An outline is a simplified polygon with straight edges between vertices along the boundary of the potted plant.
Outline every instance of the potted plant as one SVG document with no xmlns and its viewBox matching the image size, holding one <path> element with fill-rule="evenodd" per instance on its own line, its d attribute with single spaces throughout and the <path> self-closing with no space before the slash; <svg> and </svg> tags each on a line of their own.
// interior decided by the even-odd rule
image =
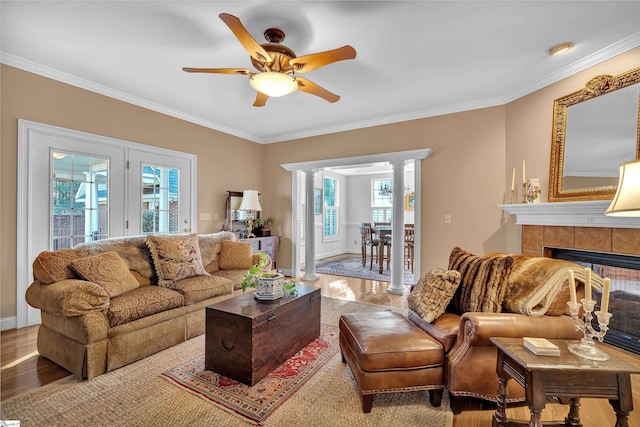
<svg viewBox="0 0 640 427">
<path fill-rule="evenodd" d="M 256 237 L 267 237 L 271 235 L 269 224 L 275 221 L 273 218 L 258 218 L 254 220 L 254 224 L 255 228 L 253 230 Z"/>
<path fill-rule="evenodd" d="M 266 255 L 260 254 L 260 260 L 257 265 L 252 266 L 244 277 L 241 283 L 243 294 L 248 287 L 256 288 L 255 297 L 260 300 L 275 300 L 283 296 L 286 289 L 289 293 L 295 290 L 295 281 L 285 285 L 284 280 L 284 275 L 278 272 L 264 271 L 266 263 Z"/>
</svg>

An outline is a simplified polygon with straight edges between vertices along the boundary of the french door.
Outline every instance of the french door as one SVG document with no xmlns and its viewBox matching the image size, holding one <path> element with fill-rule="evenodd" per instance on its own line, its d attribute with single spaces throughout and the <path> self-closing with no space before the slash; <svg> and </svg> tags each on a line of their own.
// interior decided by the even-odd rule
<svg viewBox="0 0 640 427">
<path fill-rule="evenodd" d="M 196 156 L 189 154 L 27 121 L 19 120 L 18 151 L 18 209 L 17 304 L 16 328 L 40 323 L 40 311 L 27 306 L 24 295 L 32 279 L 31 263 L 41 251 L 72 247 L 80 243 L 114 237 L 162 232 L 173 233 L 192 231 L 195 212 L 195 178 Z"/>
</svg>

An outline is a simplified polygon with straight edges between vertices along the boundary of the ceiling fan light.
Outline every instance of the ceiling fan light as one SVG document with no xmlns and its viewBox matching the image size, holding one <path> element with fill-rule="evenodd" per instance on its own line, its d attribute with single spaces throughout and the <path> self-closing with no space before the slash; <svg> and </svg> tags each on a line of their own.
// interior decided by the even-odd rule
<svg viewBox="0 0 640 427">
<path fill-rule="evenodd" d="M 278 97 L 290 94 L 297 90 L 298 84 L 295 79 L 295 78 L 289 75 L 276 72 L 262 72 L 251 76 L 250 81 L 251 86 L 256 90 L 270 97 Z"/>
</svg>

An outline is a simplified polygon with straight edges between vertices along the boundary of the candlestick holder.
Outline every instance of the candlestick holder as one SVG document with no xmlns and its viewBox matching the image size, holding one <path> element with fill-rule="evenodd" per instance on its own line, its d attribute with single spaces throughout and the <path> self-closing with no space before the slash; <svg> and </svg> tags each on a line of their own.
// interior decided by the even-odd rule
<svg viewBox="0 0 640 427">
<path fill-rule="evenodd" d="M 511 204 L 515 204 L 515 191 L 513 188 L 511 191 L 510 198 L 510 202 Z"/>
<path fill-rule="evenodd" d="M 525 204 L 527 203 L 526 193 L 527 191 L 527 186 L 526 182 L 522 184 L 522 190 L 521 199 L 520 203 Z"/>
<path fill-rule="evenodd" d="M 571 316 L 574 320 L 576 324 L 575 329 L 583 332 L 584 336 L 579 343 L 568 345 L 569 351 L 581 357 L 592 360 L 601 361 L 605 361 L 609 359 L 609 355 L 605 352 L 596 348 L 593 339 L 597 339 L 599 342 L 603 342 L 604 336 L 608 330 L 608 326 L 612 313 L 597 311 L 595 313 L 597 317 L 600 330 L 596 331 L 593 327 L 592 322 L 593 317 L 592 315 L 595 304 L 594 300 L 581 299 L 581 303 L 566 302 L 570 309 Z M 582 319 L 578 317 L 580 306 L 582 306 L 584 314 Z"/>
</svg>

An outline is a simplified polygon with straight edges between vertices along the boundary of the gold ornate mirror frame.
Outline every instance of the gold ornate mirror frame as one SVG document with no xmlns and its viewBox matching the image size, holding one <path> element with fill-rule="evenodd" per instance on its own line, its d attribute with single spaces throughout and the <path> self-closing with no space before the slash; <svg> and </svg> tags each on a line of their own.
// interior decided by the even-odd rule
<svg viewBox="0 0 640 427">
<path fill-rule="evenodd" d="M 601 75 L 594 78 L 585 84 L 585 88 L 565 96 L 554 101 L 551 155 L 550 166 L 549 195 L 548 202 L 596 200 L 612 199 L 615 193 L 616 187 L 614 186 L 573 189 L 563 189 L 566 132 L 568 107 L 640 82 L 640 67 L 617 76 Z M 636 159 L 640 159 L 640 102 L 639 100 L 636 140 Z"/>
</svg>

